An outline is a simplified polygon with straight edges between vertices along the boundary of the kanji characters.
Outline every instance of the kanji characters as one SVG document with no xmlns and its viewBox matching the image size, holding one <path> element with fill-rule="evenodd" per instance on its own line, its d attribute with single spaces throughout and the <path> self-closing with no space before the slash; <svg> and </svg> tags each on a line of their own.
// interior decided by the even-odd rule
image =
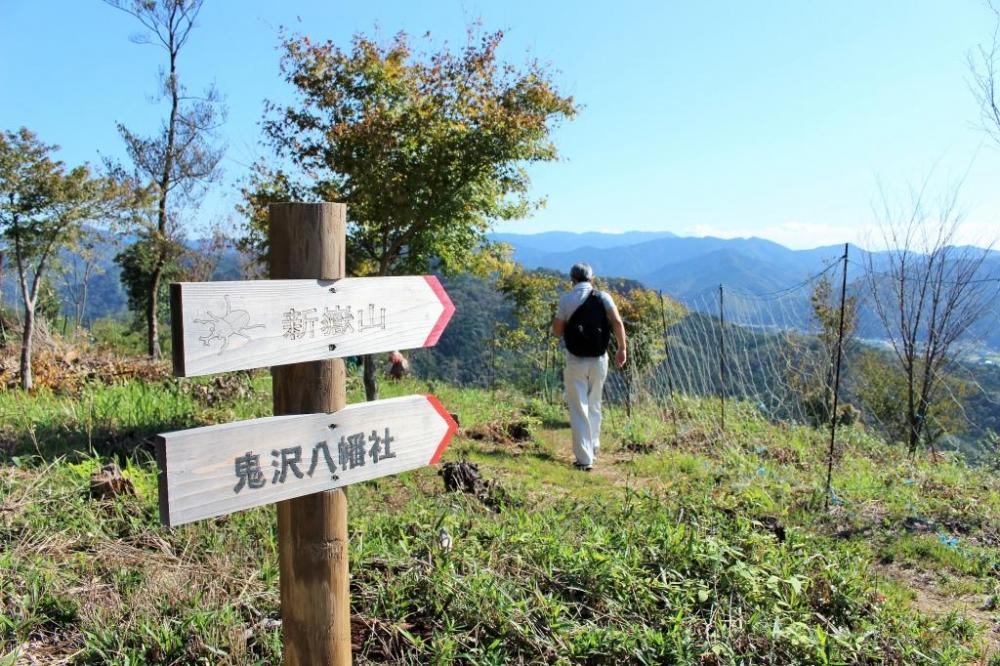
<svg viewBox="0 0 1000 666">
<path fill-rule="evenodd" d="M 282 323 L 283 336 L 288 339 L 293 340 L 297 340 L 306 337 L 314 338 L 316 317 L 316 308 L 311 308 L 304 310 L 298 310 L 291 308 L 283 314 Z"/>
<path fill-rule="evenodd" d="M 340 466 L 342 470 L 352 469 L 365 465 L 365 437 L 364 433 L 357 433 L 340 439 L 338 445 Z"/>
<path fill-rule="evenodd" d="M 338 473 L 364 466 L 368 457 L 373 465 L 387 459 L 396 457 L 396 452 L 390 448 L 395 439 L 391 435 L 390 430 L 387 426 L 383 431 L 373 430 L 367 438 L 363 431 L 341 437 L 337 445 L 338 460 L 334 459 L 329 443 L 325 440 L 317 443 L 312 447 L 309 468 L 303 473 L 303 449 L 301 445 L 271 450 L 272 485 L 284 484 L 290 475 L 297 479 L 313 478 L 318 468 L 325 463 L 330 480 L 339 480 Z M 234 471 L 237 481 L 233 491 L 238 494 L 245 488 L 258 489 L 268 484 L 260 465 L 260 455 L 248 451 L 234 459 Z"/>
<path fill-rule="evenodd" d="M 368 304 L 368 324 L 365 324 L 364 312 L 360 309 L 358 311 L 359 324 L 358 328 L 360 332 L 370 329 L 380 329 L 385 330 L 386 326 L 386 308 L 380 308 L 381 319 L 377 322 L 375 318 L 375 304 Z"/>
<path fill-rule="evenodd" d="M 322 441 L 314 446 L 312 453 L 311 463 L 307 473 L 308 477 L 312 477 L 319 462 L 321 453 L 325 461 L 332 480 L 336 480 L 340 477 L 336 476 L 337 469 L 329 449 L 327 441 Z"/>
<path fill-rule="evenodd" d="M 342 308 L 338 305 L 333 309 L 325 308 L 320 325 L 323 335 L 332 336 L 356 332 L 353 325 L 354 317 L 350 307 Z"/>
<path fill-rule="evenodd" d="M 234 488 L 234 493 L 238 493 L 245 487 L 255 489 L 263 487 L 267 483 L 259 464 L 259 454 L 254 454 L 249 451 L 243 455 L 236 458 L 234 464 L 234 471 L 239 481 Z"/>
<path fill-rule="evenodd" d="M 275 469 L 272 478 L 272 484 L 280 483 L 284 483 L 286 479 L 288 471 L 291 470 L 295 477 L 300 479 L 304 476 L 298 466 L 301 462 L 302 454 L 302 446 L 296 446 L 272 451 L 272 465 Z"/>
<path fill-rule="evenodd" d="M 396 457 L 396 453 L 390 450 L 390 444 L 395 440 L 390 434 L 388 426 L 384 432 L 384 437 L 380 437 L 377 431 L 373 430 L 368 440 L 372 443 L 369 453 L 373 464 L 377 463 L 382 460 Z"/>
<path fill-rule="evenodd" d="M 359 308 L 353 309 L 349 306 L 336 305 L 332 308 L 324 307 L 322 315 L 317 317 L 317 308 L 302 309 L 290 308 L 283 313 L 282 322 L 283 337 L 292 341 L 315 337 L 317 321 L 321 335 L 327 337 L 354 334 L 361 334 L 369 330 L 386 330 L 386 308 L 369 303 L 366 310 Z"/>
</svg>

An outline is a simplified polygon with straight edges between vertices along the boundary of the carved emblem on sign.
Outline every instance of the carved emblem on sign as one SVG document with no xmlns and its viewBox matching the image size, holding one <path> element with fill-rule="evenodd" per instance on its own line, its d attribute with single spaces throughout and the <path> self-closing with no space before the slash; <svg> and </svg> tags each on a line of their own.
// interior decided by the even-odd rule
<svg viewBox="0 0 1000 666">
<path fill-rule="evenodd" d="M 217 315 L 210 311 L 206 311 L 210 319 L 193 319 L 197 323 L 208 325 L 209 329 L 206 334 L 198 338 L 205 346 L 210 347 L 213 341 L 217 339 L 222 341 L 219 354 L 223 353 L 228 347 L 231 338 L 235 336 L 241 337 L 248 341 L 252 339 L 245 332 L 253 329 L 264 328 L 264 324 L 250 324 L 250 315 L 248 311 L 240 309 L 232 310 L 229 296 L 225 294 L 224 299 L 226 306 L 225 314 Z"/>
</svg>

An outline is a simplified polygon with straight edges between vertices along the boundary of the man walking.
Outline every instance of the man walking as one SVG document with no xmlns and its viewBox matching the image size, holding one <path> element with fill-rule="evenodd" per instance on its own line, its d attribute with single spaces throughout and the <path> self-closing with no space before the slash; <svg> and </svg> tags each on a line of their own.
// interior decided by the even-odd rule
<svg viewBox="0 0 1000 666">
<path fill-rule="evenodd" d="M 612 330 L 617 340 L 616 364 L 620 369 L 627 361 L 627 344 L 623 321 L 610 295 L 595 289 L 592 284 L 593 271 L 587 263 L 578 263 L 572 267 L 570 273 L 572 289 L 560 297 L 552 327 L 553 334 L 563 337 L 566 350 L 566 360 L 564 372 L 565 393 L 569 411 L 576 468 L 590 472 L 600 446 L 601 407 L 602 391 L 608 369 L 607 351 Z"/>
</svg>

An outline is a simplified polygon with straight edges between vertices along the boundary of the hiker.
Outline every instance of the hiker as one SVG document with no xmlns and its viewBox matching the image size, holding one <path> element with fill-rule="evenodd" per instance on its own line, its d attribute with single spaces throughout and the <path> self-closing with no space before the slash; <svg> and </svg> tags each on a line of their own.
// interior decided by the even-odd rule
<svg viewBox="0 0 1000 666">
<path fill-rule="evenodd" d="M 388 373 L 389 377 L 396 381 L 400 380 L 409 373 L 409 363 L 399 351 L 393 351 L 388 355 L 389 367 Z"/>
<path fill-rule="evenodd" d="M 589 472 L 599 451 L 602 391 L 608 370 L 607 350 L 613 330 L 617 343 L 616 364 L 620 369 L 627 361 L 627 342 L 622 319 L 610 295 L 595 289 L 592 284 L 593 271 L 587 263 L 578 263 L 572 267 L 570 273 L 572 289 L 560 297 L 552 326 L 554 335 L 562 336 L 566 351 L 564 375 L 565 393 L 569 411 L 575 459 L 574 467 Z"/>
</svg>

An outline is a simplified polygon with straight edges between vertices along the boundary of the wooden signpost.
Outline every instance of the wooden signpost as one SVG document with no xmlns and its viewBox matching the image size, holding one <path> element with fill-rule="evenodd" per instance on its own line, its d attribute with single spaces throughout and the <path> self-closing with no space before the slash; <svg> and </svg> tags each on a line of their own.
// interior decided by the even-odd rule
<svg viewBox="0 0 1000 666">
<path fill-rule="evenodd" d="M 346 208 L 343 204 L 272 204 L 269 231 L 271 280 L 172 284 L 171 297 L 174 373 L 181 376 L 272 366 L 274 416 L 163 434 L 157 444 L 161 520 L 171 526 L 277 502 L 284 663 L 296 666 L 351 663 L 346 485 L 435 464 L 458 426 L 434 396 L 417 395 L 346 406 L 344 357 L 435 345 L 455 309 L 436 277 L 427 276 L 344 279 Z"/>
<path fill-rule="evenodd" d="M 172 526 L 393 474 L 436 463 L 457 426 L 435 397 L 418 395 L 350 405 L 334 413 L 276 416 L 228 423 L 163 434 L 159 437 L 158 456 L 165 483 L 161 483 L 160 508 L 162 523 Z"/>
</svg>

